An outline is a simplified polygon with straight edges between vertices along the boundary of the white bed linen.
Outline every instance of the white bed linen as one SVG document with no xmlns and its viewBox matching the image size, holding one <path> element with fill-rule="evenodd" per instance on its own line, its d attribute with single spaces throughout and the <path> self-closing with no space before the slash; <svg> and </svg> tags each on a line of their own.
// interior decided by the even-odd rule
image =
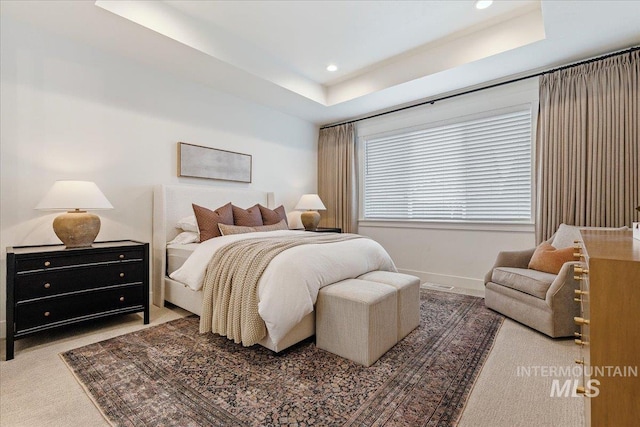
<svg viewBox="0 0 640 427">
<path fill-rule="evenodd" d="M 195 250 L 199 245 L 199 243 L 190 243 L 188 244 L 167 244 L 167 274 L 170 274 L 180 268 L 189 257 Z"/>
<path fill-rule="evenodd" d="M 383 247 L 372 239 L 362 238 L 326 244 L 301 245 L 287 250 L 275 257 L 264 272 L 258 284 L 259 314 L 265 322 L 270 338 L 276 344 L 305 316 L 313 311 L 319 289 L 324 286 L 349 278 L 353 278 L 370 271 L 379 270 L 396 271 L 395 265 Z M 173 279 L 179 281 L 196 290 L 201 289 L 208 264 L 216 250 L 226 244 L 243 239 L 265 236 L 287 236 L 308 233 L 304 231 L 283 230 L 279 231 L 250 233 L 217 237 L 201 243 L 181 267 L 169 276 Z"/>
</svg>

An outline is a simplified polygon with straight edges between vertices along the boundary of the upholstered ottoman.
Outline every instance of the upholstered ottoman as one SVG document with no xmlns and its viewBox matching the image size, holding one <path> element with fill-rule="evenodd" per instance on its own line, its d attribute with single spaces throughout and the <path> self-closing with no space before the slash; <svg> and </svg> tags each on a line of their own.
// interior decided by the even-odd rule
<svg viewBox="0 0 640 427">
<path fill-rule="evenodd" d="M 348 279 L 319 289 L 316 307 L 316 343 L 317 347 L 366 366 L 372 365 L 388 350 L 397 343 L 397 292 L 395 288 L 384 284 L 356 279 Z"/>
<path fill-rule="evenodd" d="M 420 279 L 417 277 L 400 273 L 385 271 L 373 271 L 360 276 L 357 278 L 364 280 L 382 283 L 395 287 L 398 293 L 397 301 L 398 305 L 397 311 L 398 319 L 397 321 L 398 329 L 397 341 L 401 340 L 420 324 Z"/>
</svg>

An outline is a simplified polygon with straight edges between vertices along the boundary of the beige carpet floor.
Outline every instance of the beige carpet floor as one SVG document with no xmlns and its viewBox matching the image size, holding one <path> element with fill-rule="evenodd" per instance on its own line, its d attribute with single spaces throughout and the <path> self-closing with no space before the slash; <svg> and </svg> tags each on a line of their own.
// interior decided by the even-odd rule
<svg viewBox="0 0 640 427">
<path fill-rule="evenodd" d="M 540 376 L 518 376 L 518 367 L 543 366 L 569 366 L 578 355 L 578 350 L 571 340 L 552 340 L 513 321 L 506 320 L 497 336 L 495 345 L 474 387 L 459 424 L 463 427 L 551 426 L 578 427 L 584 424 L 582 416 L 583 404 L 582 397 L 549 397 L 553 378 Z M 143 328 L 139 315 L 129 315 L 108 320 L 98 321 L 68 330 L 52 332 L 16 341 L 16 359 L 4 362 L 4 339 L 1 346 L 2 358 L 0 365 L 0 426 L 66 426 L 109 426 L 57 354 L 68 350 Z M 150 327 L 185 315 L 184 310 L 152 307 Z"/>
</svg>

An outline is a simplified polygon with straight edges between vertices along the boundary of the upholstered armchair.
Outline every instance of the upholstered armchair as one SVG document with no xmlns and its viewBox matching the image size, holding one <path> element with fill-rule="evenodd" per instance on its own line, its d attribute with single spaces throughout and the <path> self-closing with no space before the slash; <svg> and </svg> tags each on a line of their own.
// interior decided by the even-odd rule
<svg viewBox="0 0 640 427">
<path fill-rule="evenodd" d="M 527 268 L 536 248 L 523 251 L 500 252 L 492 269 L 485 277 L 485 303 L 487 307 L 554 338 L 559 337 L 573 336 L 578 330 L 573 318 L 579 315 L 579 305 L 574 300 L 574 290 L 579 289 L 579 284 L 574 278 L 574 267 L 578 262 L 565 262 L 557 275 Z"/>
<path fill-rule="evenodd" d="M 574 321 L 574 317 L 579 316 L 579 304 L 574 301 L 575 290 L 579 288 L 579 282 L 574 279 L 574 268 L 579 262 L 571 261 L 574 241 L 581 240 L 580 230 L 585 228 L 561 224 L 555 234 L 547 241 L 536 248 L 522 251 L 500 252 L 492 269 L 485 277 L 485 305 L 490 308 L 553 338 L 571 336 L 579 330 Z M 551 249 L 555 249 L 559 252 L 565 251 L 566 262 L 556 263 L 553 267 L 560 271 L 556 275 L 529 268 L 537 249 L 545 245 Z M 539 266 L 541 257 L 536 256 L 535 266 Z M 606 229 L 611 230 L 612 228 L 591 227 L 587 229 Z M 555 255 L 551 255 L 551 262 L 557 262 L 559 258 L 553 259 Z M 616 230 L 624 230 L 628 227 L 621 227 Z"/>
</svg>

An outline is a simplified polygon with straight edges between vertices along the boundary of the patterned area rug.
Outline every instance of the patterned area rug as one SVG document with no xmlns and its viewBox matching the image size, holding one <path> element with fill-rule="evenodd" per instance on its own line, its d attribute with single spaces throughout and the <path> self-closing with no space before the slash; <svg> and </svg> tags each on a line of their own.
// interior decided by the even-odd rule
<svg viewBox="0 0 640 427">
<path fill-rule="evenodd" d="M 258 346 L 245 348 L 219 336 L 198 334 L 198 317 L 192 316 L 66 352 L 61 355 L 109 422 L 118 426 L 431 426 L 456 425 L 474 382 L 491 348 L 504 317 L 485 308 L 482 298 L 422 289 L 421 294 L 421 325 L 370 367 L 366 368 L 315 347 L 311 339 L 278 354 Z"/>
</svg>

